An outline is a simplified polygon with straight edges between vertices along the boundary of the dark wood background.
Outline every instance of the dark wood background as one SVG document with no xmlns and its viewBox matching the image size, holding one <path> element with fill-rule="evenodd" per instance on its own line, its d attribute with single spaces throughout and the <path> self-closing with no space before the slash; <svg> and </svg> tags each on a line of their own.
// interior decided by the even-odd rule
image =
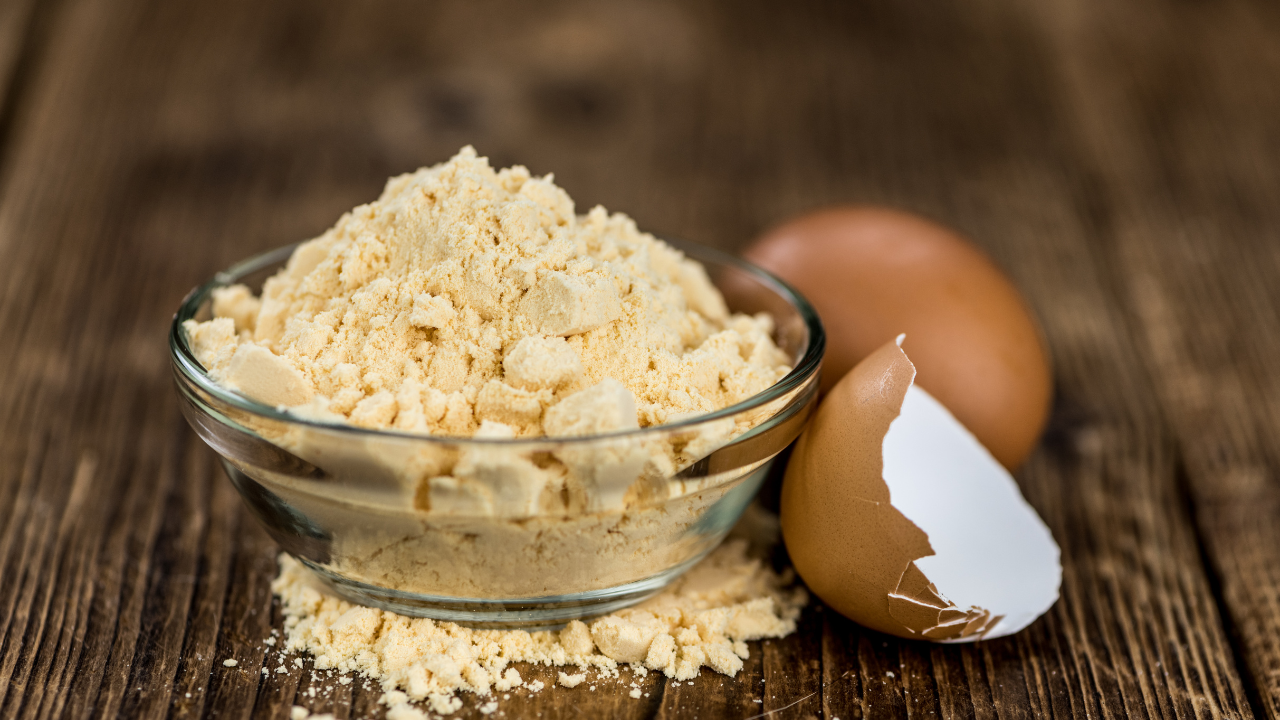
<svg viewBox="0 0 1280 720">
<path fill-rule="evenodd" d="M 767 717 L 1146 718 L 1280 717 L 1280 3 L 1263 0 L 1097 0 L 566 2 L 7 0 L 0 2 L 0 568 L 0 717 L 284 717 L 293 703 L 347 717 L 379 716 L 378 691 L 302 669 L 259 675 L 279 654 L 261 642 L 281 621 L 268 591 L 276 549 L 246 514 L 209 452 L 182 423 L 170 384 L 165 337 L 170 316 L 187 289 L 244 255 L 318 234 L 345 209 L 376 196 L 386 176 L 442 160 L 468 142 L 500 165 L 518 162 L 555 177 L 581 203 L 628 211 L 646 229 L 734 249 L 787 216 L 830 202 L 889 203 L 931 216 L 970 234 L 1018 281 L 1043 321 L 1056 365 L 1058 398 L 1048 436 L 1018 479 L 1064 548 L 1064 596 L 1048 615 L 1019 636 L 963 647 L 902 642 L 865 631 L 814 605 L 793 638 L 759 644 L 737 680 L 708 673 L 689 685 L 648 678 L 640 701 L 619 692 L 547 691 L 501 703 L 507 717 Z"/>
</svg>

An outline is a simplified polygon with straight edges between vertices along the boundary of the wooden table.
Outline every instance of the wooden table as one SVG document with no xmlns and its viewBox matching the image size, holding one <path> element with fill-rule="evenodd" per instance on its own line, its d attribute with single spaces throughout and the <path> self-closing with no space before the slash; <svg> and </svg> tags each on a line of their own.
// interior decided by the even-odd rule
<svg viewBox="0 0 1280 720">
<path fill-rule="evenodd" d="M 645 228 L 734 249 L 785 217 L 828 202 L 897 204 L 958 227 L 979 242 L 1022 286 L 1043 322 L 1056 365 L 1057 400 L 1048 436 L 1018 479 L 1064 548 L 1064 595 L 1048 615 L 1016 637 L 962 647 L 903 642 L 861 629 L 814 604 L 791 638 L 754 645 L 745 669 L 733 680 L 711 673 L 679 686 L 650 675 L 641 701 L 617 692 L 547 691 L 501 703 L 507 717 L 1047 717 L 1280 717 L 1280 52 L 1280 5 L 1264 0 L 751 2 L 319 2 L 315 0 L 6 0 L 0 7 L 0 556 L 0 717 L 285 717 L 294 703 L 346 717 L 380 716 L 376 689 L 336 683 L 304 662 L 285 673 L 258 673 L 280 655 L 261 641 L 282 622 L 269 590 L 277 553 L 179 414 L 169 376 L 165 330 L 182 295 L 214 271 L 254 252 L 319 234 L 344 210 L 376 196 L 386 176 L 442 160 L 469 142 L 500 165 L 518 162 L 555 176 L 582 205 L 626 210 Z"/>
</svg>

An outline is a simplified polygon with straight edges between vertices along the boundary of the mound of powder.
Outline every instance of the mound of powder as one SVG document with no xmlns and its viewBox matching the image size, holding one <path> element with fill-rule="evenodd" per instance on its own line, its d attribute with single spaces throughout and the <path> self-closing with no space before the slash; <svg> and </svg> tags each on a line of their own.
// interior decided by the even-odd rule
<svg viewBox="0 0 1280 720">
<path fill-rule="evenodd" d="M 350 603 L 328 592 L 307 569 L 285 554 L 280 557 L 281 573 L 271 586 L 282 602 L 288 650 L 311 653 L 317 668 L 357 673 L 380 683 L 385 693 L 383 702 L 407 718 L 417 712 L 408 701 L 424 701 L 432 711 L 446 715 L 462 707 L 459 690 L 485 697 L 519 687 L 542 690 L 541 681 L 526 682 L 512 663 L 523 662 L 616 675 L 619 664 L 631 664 L 637 672 L 657 671 L 677 680 L 696 678 L 704 666 L 733 677 L 742 667 L 742 660 L 749 656 L 747 640 L 782 637 L 792 633 L 807 596 L 801 587 L 791 587 L 791 574 L 779 575 L 748 554 L 746 540 L 730 540 L 658 595 L 638 606 L 587 622 L 573 621 L 560 631 L 476 630 L 423 618 L 411 618 Z M 584 672 L 560 673 L 560 684 L 572 688 L 585 680 Z"/>
<path fill-rule="evenodd" d="M 702 266 L 638 228 L 630 218 L 597 207 L 581 217 L 563 189 L 519 166 L 496 171 L 469 146 L 446 163 L 391 179 L 378 201 L 354 209 L 323 235 L 299 246 L 284 269 L 266 282 L 260 299 L 240 285 L 215 292 L 213 321 L 186 324 L 195 352 L 215 380 L 256 399 L 313 418 L 440 435 L 472 436 L 487 419 L 511 436 L 580 435 L 654 425 L 723 408 L 762 391 L 789 371 L 789 358 L 772 342 L 770 318 L 730 314 Z"/>
</svg>

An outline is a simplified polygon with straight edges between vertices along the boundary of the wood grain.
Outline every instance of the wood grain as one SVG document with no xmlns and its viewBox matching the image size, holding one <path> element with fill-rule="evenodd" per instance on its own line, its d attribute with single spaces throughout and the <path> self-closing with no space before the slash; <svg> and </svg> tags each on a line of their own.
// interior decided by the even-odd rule
<svg viewBox="0 0 1280 720">
<path fill-rule="evenodd" d="M 1280 531 L 1276 409 L 1280 388 L 1273 358 L 1280 347 L 1280 295 L 1274 282 L 1280 265 L 1280 215 L 1275 200 L 1280 183 L 1275 167 L 1280 155 L 1273 119 L 1280 104 L 1280 90 L 1268 80 L 1280 73 L 1280 15 L 1267 5 L 1243 3 L 1169 9 L 1135 36 L 1115 30 L 1145 8 L 1141 5 L 1123 10 L 1101 4 L 1086 13 L 1068 12 L 1048 20 L 1060 28 L 1055 46 L 1058 64 L 1072 97 L 1077 141 L 1110 205 L 1100 229 L 1116 296 L 1137 331 L 1135 339 L 1178 447 L 1178 456 L 1204 549 L 1235 632 L 1255 696 L 1268 717 L 1280 717 L 1280 573 Z M 1130 60 L 1120 73 L 1098 72 L 1121 44 Z M 1173 38 L 1185 38 L 1197 51 L 1190 55 Z"/>
<path fill-rule="evenodd" d="M 1280 13 L 1264 2 L 1004 3 L 749 2 L 359 3 L 115 0 L 0 5 L 0 148 L 0 599 L 0 717 L 286 717 L 294 704 L 344 717 L 381 717 L 380 688 L 340 677 L 266 643 L 282 625 L 269 591 L 277 549 L 242 508 L 210 452 L 183 426 L 169 382 L 164 332 L 185 290 L 241 256 L 319 233 L 343 211 L 374 196 L 387 176 L 442 159 L 469 142 L 496 162 L 552 171 L 584 209 L 600 201 L 663 233 L 735 249 L 768 225 L 823 202 L 889 203 L 933 216 L 970 234 L 1018 281 L 1039 315 L 1057 367 L 1057 401 L 1047 438 L 1018 479 L 1064 548 L 1063 598 L 1046 617 L 1016 637 L 961 647 L 907 643 L 859 628 L 815 601 L 793 637 L 751 645 L 751 657 L 735 679 L 708 673 L 687 684 L 651 675 L 498 698 L 507 717 L 1233 717 L 1280 714 L 1280 541 L 1277 536 L 1280 320 L 1276 112 L 1280 107 Z M 554 685 L 555 669 L 519 666 L 522 676 Z M 471 697 L 458 717 L 482 717 Z"/>
<path fill-rule="evenodd" d="M 26 105 L 21 101 L 28 88 L 28 80 L 35 73 L 47 42 L 47 35 L 56 24 L 54 17 L 57 3 L 38 3 L 33 0 L 9 0 L 0 4 L 0 140 L 8 137 L 18 110 Z M 0 142 L 0 153 L 7 146 Z"/>
</svg>

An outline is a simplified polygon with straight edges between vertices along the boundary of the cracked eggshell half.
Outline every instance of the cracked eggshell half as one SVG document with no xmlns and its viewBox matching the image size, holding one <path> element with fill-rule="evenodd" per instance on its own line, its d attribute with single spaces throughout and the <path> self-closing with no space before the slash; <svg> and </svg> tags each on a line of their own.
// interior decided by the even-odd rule
<svg viewBox="0 0 1280 720">
<path fill-rule="evenodd" d="M 1019 631 L 1049 609 L 1058 598 L 1061 574 L 1059 549 L 1044 523 L 1023 497 L 1010 474 L 943 405 L 914 384 L 915 369 L 900 346 L 902 335 L 861 361 L 828 394 L 794 450 L 782 485 L 781 530 L 794 565 L 811 590 L 836 610 L 865 626 L 901 637 L 960 643 L 1005 635 Z"/>
</svg>

